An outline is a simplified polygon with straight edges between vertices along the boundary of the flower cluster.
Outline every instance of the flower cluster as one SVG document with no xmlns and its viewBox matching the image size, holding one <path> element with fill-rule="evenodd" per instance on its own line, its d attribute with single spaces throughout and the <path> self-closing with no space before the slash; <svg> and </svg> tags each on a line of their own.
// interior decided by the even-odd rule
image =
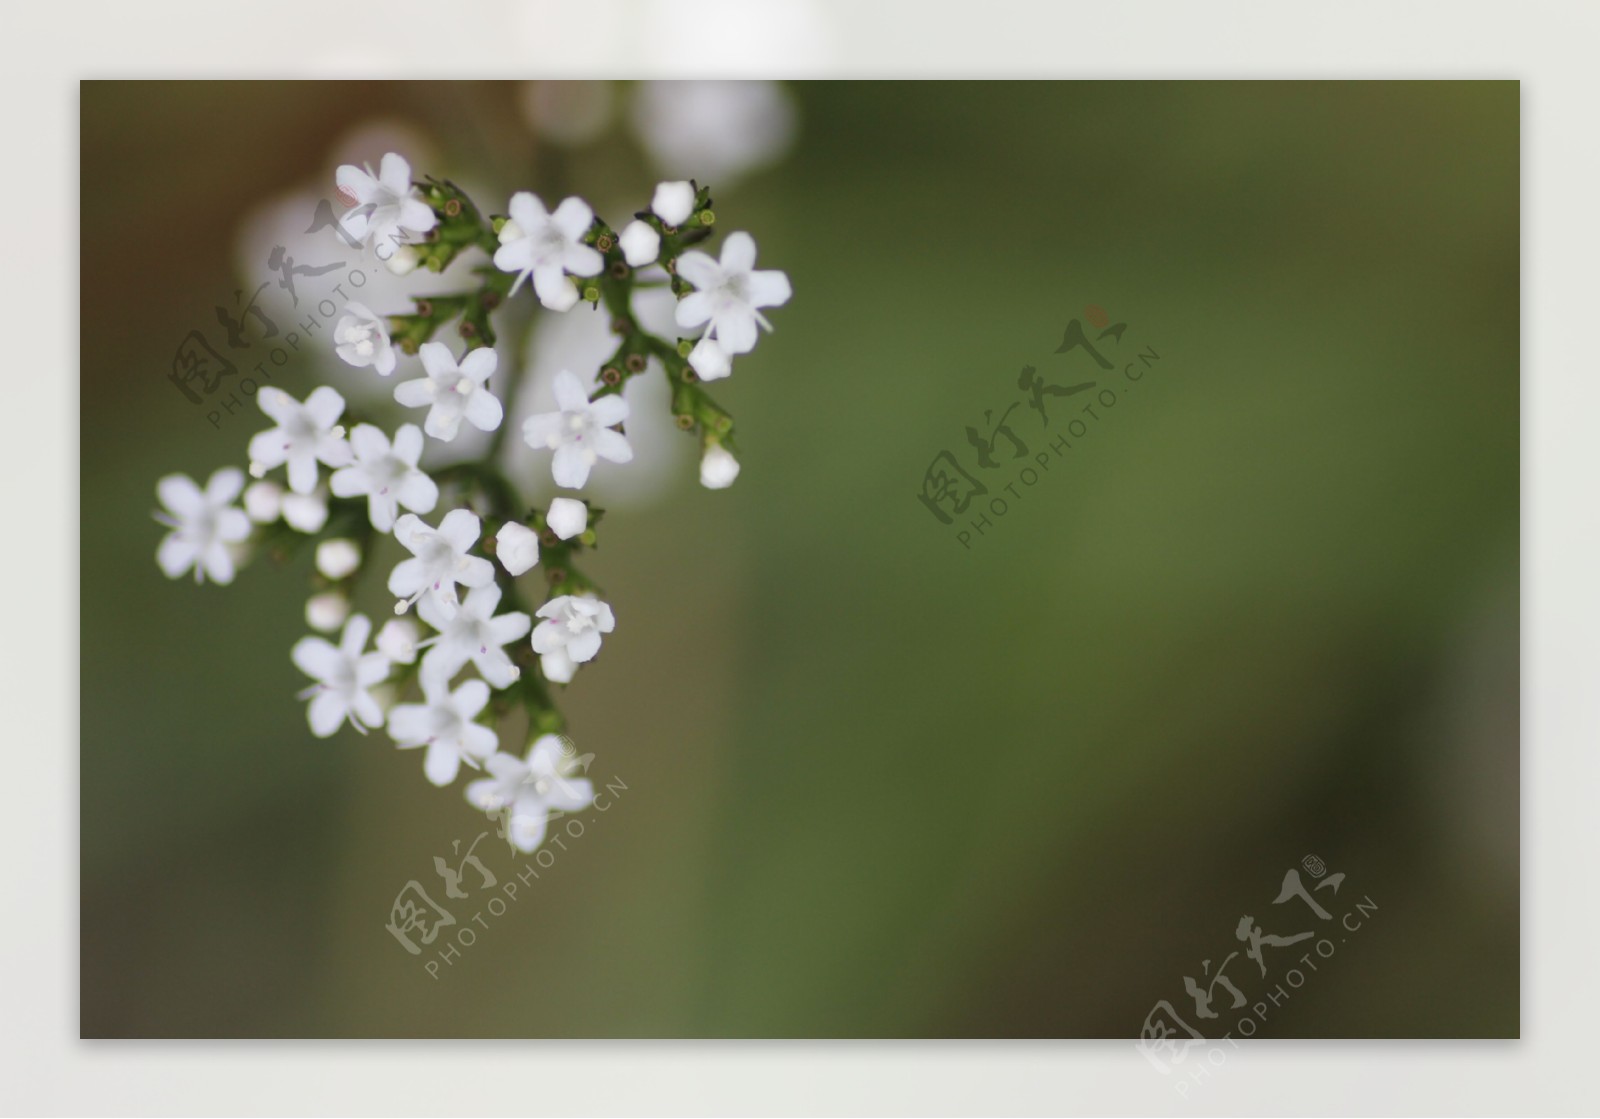
<svg viewBox="0 0 1600 1119">
<path fill-rule="evenodd" d="M 467 801 L 505 822 L 505 838 L 526 852 L 542 841 L 549 812 L 580 810 L 593 796 L 558 735 L 565 727 L 549 692 L 595 660 L 617 623 L 612 607 L 575 564 L 593 546 L 603 511 L 580 497 L 556 497 L 544 511 L 528 509 L 497 462 L 516 393 L 526 379 L 501 367 L 494 318 L 526 285 L 542 308 L 559 315 L 585 303 L 608 314 L 619 341 L 592 397 L 569 369 L 554 376 L 552 409 L 528 416 L 519 431 L 529 448 L 551 451 L 549 470 L 558 488 L 581 491 L 597 462 L 631 462 L 623 385 L 648 369 L 660 368 L 671 382 L 674 421 L 702 441 L 701 481 L 723 489 L 738 476 L 731 420 L 700 385 L 730 375 L 733 357 L 749 353 L 769 323 L 761 311 L 786 303 L 791 289 L 784 272 L 755 270 L 756 245 L 747 232 L 728 235 L 717 258 L 691 247 L 710 238 L 715 218 L 708 189 L 691 182 L 662 182 L 646 208 L 616 234 L 578 197 L 550 208 L 530 191 L 513 194 L 503 217 L 484 217 L 460 189 L 445 181 L 413 182 L 407 160 L 390 152 L 377 171 L 340 166 L 335 181 L 347 209 L 338 232 L 413 266 L 441 273 L 468 247 L 493 256 L 474 290 L 416 299 L 411 310 L 383 314 L 351 301 L 331 333 L 332 350 L 349 366 L 394 379 L 393 400 L 406 412 L 389 432 L 372 417 L 348 416 L 345 397 L 328 385 L 299 400 L 279 388 L 263 388 L 256 399 L 271 425 L 249 439 L 247 471 L 219 469 L 203 487 L 179 474 L 158 482 L 159 521 L 170 529 L 156 552 L 163 573 L 229 584 L 239 566 L 261 553 L 281 562 L 315 540 L 315 590 L 305 609 L 313 633 L 294 644 L 289 658 L 313 683 L 301 693 L 312 735 L 329 738 L 347 723 L 360 733 L 383 728 L 399 749 L 422 749 L 426 779 L 446 787 L 465 765 L 490 775 L 467 786 Z M 636 288 L 667 287 L 677 296 L 676 323 L 691 335 L 667 340 L 642 328 L 632 306 Z M 386 550 L 395 558 L 383 580 L 396 612 L 375 634 L 368 616 L 350 611 L 356 591 Z M 484 455 L 429 469 L 430 444 L 452 444 L 466 425 L 489 437 Z M 542 603 L 535 610 L 520 580 L 542 568 Z M 500 751 L 502 733 L 525 733 L 523 757 Z M 453 321 L 461 352 L 435 336 Z M 519 712 L 526 729 L 505 729 Z"/>
</svg>

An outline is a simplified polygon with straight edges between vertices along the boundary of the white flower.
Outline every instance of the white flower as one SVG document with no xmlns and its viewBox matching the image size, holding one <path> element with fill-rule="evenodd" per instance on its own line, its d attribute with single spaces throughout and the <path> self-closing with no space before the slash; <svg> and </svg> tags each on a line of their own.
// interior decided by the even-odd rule
<svg viewBox="0 0 1600 1119">
<path fill-rule="evenodd" d="M 282 498 L 282 515 L 285 522 L 300 533 L 311 534 L 321 531 L 328 518 L 327 489 L 319 487 L 311 494 L 285 493 Z"/>
<path fill-rule="evenodd" d="M 711 443 L 706 448 L 701 461 L 700 479 L 703 486 L 713 489 L 723 489 L 731 486 L 740 472 L 740 465 L 737 459 L 719 443 Z"/>
<path fill-rule="evenodd" d="M 751 351 L 757 341 L 757 324 L 768 330 L 772 329 L 758 308 L 781 306 L 793 293 L 786 274 L 778 270 L 754 271 L 756 244 L 748 233 L 734 232 L 724 241 L 720 262 L 695 249 L 677 257 L 676 273 L 699 289 L 677 303 L 676 320 L 680 327 L 693 328 L 709 322 L 708 336 L 713 336 L 730 356 Z"/>
<path fill-rule="evenodd" d="M 453 612 L 448 614 L 432 599 L 426 598 L 417 604 L 420 617 L 440 633 L 421 644 L 429 647 L 422 661 L 422 672 L 441 684 L 446 684 L 470 661 L 489 684 L 496 689 L 508 687 L 521 674 L 502 647 L 529 634 L 531 621 L 527 613 L 513 612 L 495 616 L 494 612 L 502 597 L 500 589 L 492 583 L 471 591 Z"/>
<path fill-rule="evenodd" d="M 498 743 L 494 730 L 472 721 L 488 703 L 491 689 L 483 680 L 466 680 L 452 693 L 443 684 L 425 676 L 422 680 L 424 704 L 398 704 L 389 714 L 388 731 L 402 750 L 427 746 L 424 768 L 430 782 L 443 787 L 454 780 L 462 760 L 473 766 L 495 753 Z"/>
<path fill-rule="evenodd" d="M 436 530 L 411 513 L 401 516 L 395 524 L 394 537 L 413 554 L 413 558 L 401 561 L 394 569 L 388 581 L 388 589 L 402 600 L 396 607 L 397 615 L 427 594 L 448 610 L 456 608 L 456 583 L 473 589 L 488 585 L 495 577 L 489 560 L 467 554 L 480 534 L 480 519 L 468 510 L 456 509 L 445 515 Z"/>
<path fill-rule="evenodd" d="M 490 432 L 499 427 L 503 417 L 502 404 L 484 385 L 497 367 L 497 353 L 488 346 L 472 349 L 458 363 L 444 343 L 430 342 L 422 345 L 418 351 L 428 376 L 396 384 L 394 395 L 397 402 L 406 407 L 431 406 L 423 428 L 428 435 L 446 442 L 454 440 L 463 418 L 481 431 Z"/>
<path fill-rule="evenodd" d="M 566 199 L 550 214 L 539 198 L 530 192 L 517 192 L 509 202 L 509 220 L 498 233 L 501 246 L 494 255 L 494 264 L 503 271 L 518 273 L 511 295 L 531 273 L 536 294 L 545 306 L 558 312 L 570 309 L 578 300 L 577 292 L 564 276 L 565 271 L 584 277 L 596 276 L 603 266 L 603 255 L 581 241 L 593 222 L 593 212 L 587 204 L 574 196 Z"/>
<path fill-rule="evenodd" d="M 545 836 L 549 811 L 570 812 L 588 807 L 595 799 L 592 784 L 587 778 L 566 775 L 567 758 L 562 739 L 555 735 L 543 735 L 530 746 L 525 761 L 506 753 L 497 753 L 487 759 L 484 766 L 491 776 L 469 783 L 465 796 L 474 806 L 493 815 L 503 812 L 509 813 L 509 825 L 505 830 L 508 839 L 519 850 L 528 853 L 537 848 Z"/>
<path fill-rule="evenodd" d="M 347 498 L 364 494 L 368 496 L 369 517 L 374 529 L 387 533 L 393 528 L 400 506 L 414 513 L 428 513 L 434 509 L 438 496 L 437 484 L 417 466 L 423 447 L 423 434 L 414 424 L 404 424 L 397 429 L 392 445 L 380 429 L 368 424 L 359 424 L 349 433 L 354 464 L 334 472 L 330 479 L 330 487 L 336 496 Z"/>
<path fill-rule="evenodd" d="M 347 718 L 359 733 L 383 723 L 383 712 L 368 690 L 389 676 L 389 660 L 380 652 L 363 652 L 371 629 L 370 621 L 359 613 L 348 618 L 338 647 L 319 637 L 306 637 L 297 642 L 290 653 L 294 665 L 319 682 L 301 693 L 298 698 L 309 699 L 308 720 L 314 736 L 330 737 Z"/>
<path fill-rule="evenodd" d="M 314 630 L 326 633 L 335 631 L 344 623 L 350 612 L 350 604 L 345 596 L 337 592 L 326 592 L 312 596 L 307 602 L 305 614 L 307 624 Z"/>
<path fill-rule="evenodd" d="M 665 181 L 656 185 L 650 209 L 667 225 L 675 227 L 683 225 L 693 213 L 696 193 L 693 184 L 688 181 Z"/>
<path fill-rule="evenodd" d="M 584 501 L 569 498 L 559 497 L 551 501 L 546 519 L 548 525 L 558 538 L 566 540 L 583 533 L 587 526 L 587 515 L 588 507 Z"/>
<path fill-rule="evenodd" d="M 630 410 L 621 395 L 606 395 L 591 403 L 577 377 L 563 369 L 555 377 L 553 390 L 559 412 L 532 415 L 524 422 L 523 435 L 528 445 L 536 449 L 553 448 L 552 475 L 558 485 L 576 490 L 584 485 L 597 458 L 619 463 L 629 462 L 634 455 L 625 437 L 611 427 L 627 419 Z"/>
<path fill-rule="evenodd" d="M 394 663 L 409 664 L 415 660 L 418 650 L 419 630 L 416 624 L 408 618 L 390 618 L 380 630 L 375 641 L 375 647 Z"/>
<path fill-rule="evenodd" d="M 636 219 L 629 222 L 618 235 L 618 242 L 628 265 L 634 268 L 642 268 L 653 263 L 658 259 L 660 246 L 660 236 L 654 228 L 644 221 Z"/>
<path fill-rule="evenodd" d="M 352 301 L 345 304 L 345 312 L 338 321 L 333 333 L 336 354 L 345 362 L 356 367 L 372 366 L 379 375 L 388 376 L 395 370 L 397 360 L 385 320 L 360 303 Z"/>
<path fill-rule="evenodd" d="M 275 521 L 281 516 L 284 496 L 281 487 L 274 482 L 262 480 L 252 483 L 244 489 L 243 502 L 247 516 L 253 521 L 259 524 L 267 524 Z"/>
<path fill-rule="evenodd" d="M 336 182 L 341 198 L 355 207 L 340 219 L 341 225 L 353 240 L 397 246 L 404 242 L 408 233 L 425 234 L 437 224 L 437 217 L 427 203 L 413 195 L 410 166 L 404 158 L 392 152 L 383 156 L 377 177 L 362 168 L 347 164 L 336 168 Z"/>
<path fill-rule="evenodd" d="M 541 655 L 541 664 L 546 676 L 553 681 L 563 683 L 570 681 L 577 665 L 592 660 L 601 648 L 601 635 L 613 631 L 616 623 L 610 606 L 591 595 L 553 597 L 535 613 L 544 620 L 533 628 L 531 642 L 534 651 Z"/>
<path fill-rule="evenodd" d="M 315 552 L 315 566 L 318 572 L 330 579 L 339 580 L 351 574 L 360 566 L 361 554 L 359 547 L 354 541 L 343 538 L 330 538 L 319 543 Z"/>
<path fill-rule="evenodd" d="M 708 336 L 700 339 L 692 349 L 687 360 L 701 380 L 706 381 L 721 379 L 731 375 L 731 357 L 727 352 L 715 339 Z"/>
<path fill-rule="evenodd" d="M 330 386 L 316 388 L 302 404 L 277 388 L 263 388 L 257 394 L 261 410 L 279 425 L 254 435 L 249 442 L 250 472 L 259 479 L 267 470 L 287 462 L 290 488 L 297 494 L 311 494 L 317 485 L 318 460 L 332 467 L 347 466 L 353 456 L 337 422 L 345 407 L 344 398 Z"/>
<path fill-rule="evenodd" d="M 514 577 L 520 576 L 537 564 L 539 560 L 538 535 L 518 522 L 507 521 L 496 534 L 496 554 L 505 570 Z"/>
<path fill-rule="evenodd" d="M 231 583 L 236 569 L 228 545 L 244 541 L 250 533 L 250 521 L 245 512 L 231 505 L 244 487 L 244 474 L 236 468 L 224 468 L 212 473 L 203 492 L 197 484 L 185 475 L 173 474 L 158 480 L 157 495 L 166 512 L 153 514 L 158 522 L 171 529 L 159 545 L 156 559 L 165 576 L 175 579 L 193 568 L 197 583 L 208 578 L 219 584 Z"/>
</svg>

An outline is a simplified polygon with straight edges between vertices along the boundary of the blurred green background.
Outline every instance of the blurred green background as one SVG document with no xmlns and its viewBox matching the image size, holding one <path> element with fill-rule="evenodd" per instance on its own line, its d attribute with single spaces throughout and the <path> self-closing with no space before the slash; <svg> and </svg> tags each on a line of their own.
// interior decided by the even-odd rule
<svg viewBox="0 0 1600 1119">
<path fill-rule="evenodd" d="M 1139 83 L 812 84 L 787 88 L 796 130 L 787 154 L 718 195 L 718 232 L 748 228 L 797 293 L 715 396 L 737 416 L 744 473 L 727 493 L 699 488 L 690 457 L 664 499 L 611 516 L 591 572 L 607 586 L 619 628 L 561 701 L 595 778 L 627 786 L 499 917 L 445 897 L 432 860 L 484 828 L 455 788 L 440 792 L 381 734 L 312 739 L 287 649 L 302 633 L 308 564 L 253 566 L 230 588 L 167 582 L 156 568 L 155 479 L 242 463 L 255 409 L 214 427 L 166 381 L 177 342 L 269 271 L 242 273 L 233 247 L 246 214 L 286 190 L 329 192 L 338 138 L 374 119 L 400 122 L 435 146 L 412 170 L 473 182 L 496 213 L 512 189 L 584 193 L 615 224 L 663 177 L 625 124 L 630 88 L 611 90 L 618 120 L 576 146 L 534 135 L 522 83 L 89 83 L 82 86 L 81 1029 L 84 1036 L 1132 1036 L 1159 999 L 1195 1022 L 1182 980 L 1233 952 L 1241 914 L 1283 934 L 1315 925 L 1298 904 L 1272 905 L 1285 871 L 1313 853 L 1347 877 L 1331 910 L 1368 896 L 1379 908 L 1258 1030 L 1261 1037 L 1514 1037 L 1519 1031 L 1518 893 L 1519 89 L 1515 83 Z M 1135 390 L 968 550 L 914 498 L 933 455 L 947 448 L 974 469 L 963 430 L 1017 400 L 1021 365 L 1052 375 L 1063 326 L 1096 303 L 1162 358 Z M 436 980 L 384 930 L 396 892 L 414 878 L 478 936 Z M 1270 987 L 1241 954 L 1226 971 L 1254 1003 Z M 478 852 L 502 882 L 523 864 L 490 838 Z M 299 395 L 323 374 L 296 364 L 274 380 Z M 1017 434 L 1042 448 L 1037 414 L 1017 409 Z M 1076 399 L 1051 402 L 1054 425 L 1078 411 Z"/>
</svg>

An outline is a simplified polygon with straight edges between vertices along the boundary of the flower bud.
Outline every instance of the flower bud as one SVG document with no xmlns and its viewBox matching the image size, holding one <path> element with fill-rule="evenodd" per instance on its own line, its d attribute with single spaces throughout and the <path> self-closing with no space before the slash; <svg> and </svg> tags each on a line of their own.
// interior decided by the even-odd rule
<svg viewBox="0 0 1600 1119">
<path fill-rule="evenodd" d="M 396 617 L 390 620 L 380 629 L 375 642 L 377 650 L 395 663 L 410 664 L 416 659 L 419 634 L 416 624 L 409 619 Z"/>
<path fill-rule="evenodd" d="M 695 191 L 693 185 L 686 181 L 670 181 L 657 184 L 650 208 L 667 226 L 681 226 L 694 211 Z"/>
<path fill-rule="evenodd" d="M 352 541 L 342 538 L 324 540 L 317 547 L 315 555 L 315 567 L 322 575 L 335 580 L 342 579 L 351 574 L 360 566 L 361 558 L 360 548 Z"/>
<path fill-rule="evenodd" d="M 253 522 L 260 524 L 267 524 L 277 520 L 282 512 L 283 491 L 275 482 L 259 481 L 246 488 L 243 495 L 243 502 L 246 513 Z"/>
<path fill-rule="evenodd" d="M 404 276 L 415 270 L 421 259 L 420 255 L 414 247 L 407 245 L 401 245 L 395 249 L 385 261 L 386 266 L 391 273 L 398 276 Z"/>
<path fill-rule="evenodd" d="M 584 532 L 587 526 L 587 506 L 582 500 L 558 497 L 552 500 L 546 518 L 548 526 L 560 539 L 567 540 Z"/>
<path fill-rule="evenodd" d="M 710 489 L 721 489 L 730 487 L 740 472 L 740 465 L 737 459 L 719 443 L 711 443 L 706 448 L 702 458 L 700 476 L 701 484 Z"/>
<path fill-rule="evenodd" d="M 311 628 L 321 632 L 330 633 L 338 629 L 344 622 L 350 608 L 348 600 L 339 592 L 326 592 L 312 596 L 308 601 L 306 608 L 306 621 Z"/>
<path fill-rule="evenodd" d="M 514 521 L 507 521 L 496 535 L 496 555 L 507 572 L 514 577 L 522 575 L 539 562 L 538 535 L 528 528 Z"/>
<path fill-rule="evenodd" d="M 705 381 L 715 380 L 727 377 L 731 374 L 731 357 L 718 342 L 710 338 L 702 338 L 694 347 L 688 357 L 689 364 L 700 378 Z"/>
<path fill-rule="evenodd" d="M 635 219 L 625 226 L 619 237 L 619 243 L 628 266 L 640 268 L 655 262 L 659 256 L 660 237 L 656 230 L 644 221 Z"/>
</svg>

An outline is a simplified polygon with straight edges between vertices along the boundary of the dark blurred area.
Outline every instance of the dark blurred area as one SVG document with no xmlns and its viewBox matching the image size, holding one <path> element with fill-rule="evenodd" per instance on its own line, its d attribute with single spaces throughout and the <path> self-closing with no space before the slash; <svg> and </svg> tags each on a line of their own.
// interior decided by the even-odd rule
<svg viewBox="0 0 1600 1119">
<path fill-rule="evenodd" d="M 1198 1026 L 1184 983 L 1225 972 L 1253 1005 L 1317 942 L 1265 948 L 1266 977 L 1234 934 L 1246 914 L 1271 935 L 1315 931 L 1336 949 L 1258 1024 L 1260 1037 L 1515 1037 L 1519 1031 L 1519 87 L 1514 83 L 833 83 L 791 86 L 792 144 L 717 197 L 718 231 L 752 230 L 765 266 L 788 271 L 796 296 L 715 396 L 737 416 L 743 475 L 727 493 L 699 488 L 691 455 L 666 494 L 609 515 L 596 568 L 619 618 L 603 654 L 560 698 L 597 783 L 621 789 L 498 916 L 470 925 L 477 901 L 446 902 L 433 862 L 486 827 L 455 787 L 440 791 L 381 733 L 312 739 L 287 650 L 303 632 L 309 563 L 251 565 L 230 588 L 166 581 L 156 567 L 155 480 L 244 462 L 247 437 L 267 424 L 252 406 L 214 425 L 167 380 L 178 342 L 271 273 L 240 274 L 240 228 L 273 196 L 330 190 L 342 138 L 383 121 L 433 145 L 412 169 L 469 182 L 496 213 L 513 189 L 582 194 L 615 223 L 666 174 L 630 119 L 631 86 L 608 89 L 606 122 L 576 141 L 549 122 L 574 103 L 520 83 L 93 83 L 82 85 L 82 705 L 81 1030 L 84 1037 L 499 1036 L 1132 1037 L 1161 999 Z M 1128 327 L 1117 358 L 1153 346 L 1159 361 L 1019 498 L 1003 492 L 1014 451 L 1002 436 L 993 474 L 976 465 L 966 433 L 1017 402 L 1020 367 L 1058 376 L 1063 328 L 1094 306 Z M 435 977 L 385 929 L 397 891 L 415 879 L 477 934 Z M 947 449 L 1009 505 L 965 545 L 917 499 L 930 461 Z M 1031 457 L 1061 435 L 1093 393 L 1009 413 Z M 477 850 L 502 887 L 526 864 L 491 839 Z M 273 381 L 299 396 L 326 375 L 297 357 Z M 1293 867 L 1330 920 L 1278 891 Z M 1247 1014 L 1217 985 L 1215 1035 Z M 1308 855 L 1345 879 L 1318 891 Z"/>
</svg>

